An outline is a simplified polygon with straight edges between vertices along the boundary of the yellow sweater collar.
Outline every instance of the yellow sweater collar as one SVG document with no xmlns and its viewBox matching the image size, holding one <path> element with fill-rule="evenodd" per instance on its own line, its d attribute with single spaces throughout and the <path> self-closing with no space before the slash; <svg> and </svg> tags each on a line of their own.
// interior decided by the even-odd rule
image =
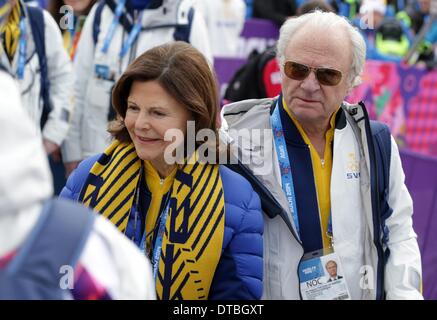
<svg viewBox="0 0 437 320">
<path fill-rule="evenodd" d="M 311 144 L 311 143 L 307 135 L 298 121 L 290 111 L 286 104 L 284 97 L 282 97 L 282 104 L 283 108 L 287 114 L 293 122 L 302 136 L 302 137 L 307 144 Z M 336 116 L 341 107 L 339 107 L 332 115 L 330 119 L 330 127 L 327 132 L 325 136 L 333 136 L 333 135 L 335 128 L 335 124 Z"/>
<path fill-rule="evenodd" d="M 158 191 L 164 192 L 164 193 L 168 192 L 172 185 L 177 171 L 177 167 L 175 167 L 167 177 L 163 178 L 160 177 L 158 172 L 152 164 L 151 161 L 144 161 L 144 165 L 146 172 L 146 179 L 147 185 L 151 193 Z"/>
</svg>

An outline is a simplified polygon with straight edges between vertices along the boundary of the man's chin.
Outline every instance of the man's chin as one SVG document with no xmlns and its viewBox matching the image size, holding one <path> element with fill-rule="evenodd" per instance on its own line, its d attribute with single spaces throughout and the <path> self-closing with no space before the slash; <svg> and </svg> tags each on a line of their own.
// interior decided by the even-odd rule
<svg viewBox="0 0 437 320">
<path fill-rule="evenodd" d="M 308 123 L 319 122 L 323 120 L 323 118 L 320 112 L 316 110 L 312 109 L 304 109 L 304 110 L 297 108 L 295 113 L 294 114 L 294 115 L 296 119 L 299 123 Z"/>
</svg>

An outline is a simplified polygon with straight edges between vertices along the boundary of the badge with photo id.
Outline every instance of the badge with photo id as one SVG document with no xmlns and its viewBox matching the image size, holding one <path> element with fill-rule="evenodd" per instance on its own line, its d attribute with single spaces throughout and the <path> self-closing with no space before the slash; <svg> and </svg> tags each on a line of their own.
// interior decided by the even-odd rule
<svg viewBox="0 0 437 320">
<path fill-rule="evenodd" d="M 318 250 L 304 255 L 299 267 L 299 271 L 300 287 L 303 300 L 350 300 L 351 298 L 344 275 L 343 270 L 339 256 L 331 250 L 327 252 L 322 250 Z"/>
</svg>

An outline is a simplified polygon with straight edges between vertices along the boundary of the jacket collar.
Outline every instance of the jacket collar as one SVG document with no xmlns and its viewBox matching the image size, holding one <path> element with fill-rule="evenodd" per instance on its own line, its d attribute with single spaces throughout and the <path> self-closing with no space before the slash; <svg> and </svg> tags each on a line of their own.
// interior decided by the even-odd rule
<svg viewBox="0 0 437 320">
<path fill-rule="evenodd" d="M 277 104 L 274 106 L 280 108 L 280 116 L 283 128 L 285 138 L 289 143 L 300 146 L 307 146 L 303 139 L 298 129 L 294 123 L 290 118 L 287 113 L 284 109 L 282 95 L 280 95 L 277 100 Z M 346 117 L 344 113 L 343 105 L 336 114 L 335 125 L 335 129 L 339 129 L 339 130 L 343 129 L 346 125 Z"/>
</svg>

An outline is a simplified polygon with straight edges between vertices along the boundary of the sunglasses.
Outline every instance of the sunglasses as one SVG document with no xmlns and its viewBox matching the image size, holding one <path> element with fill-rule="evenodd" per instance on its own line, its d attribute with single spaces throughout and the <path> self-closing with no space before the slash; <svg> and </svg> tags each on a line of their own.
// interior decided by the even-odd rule
<svg viewBox="0 0 437 320">
<path fill-rule="evenodd" d="M 327 68 L 315 68 L 291 61 L 287 61 L 284 65 L 284 72 L 286 76 L 292 79 L 296 80 L 301 81 L 308 77 L 311 71 L 314 71 L 318 81 L 321 85 L 332 86 L 338 85 L 342 78 L 342 73 L 338 70 Z"/>
</svg>

